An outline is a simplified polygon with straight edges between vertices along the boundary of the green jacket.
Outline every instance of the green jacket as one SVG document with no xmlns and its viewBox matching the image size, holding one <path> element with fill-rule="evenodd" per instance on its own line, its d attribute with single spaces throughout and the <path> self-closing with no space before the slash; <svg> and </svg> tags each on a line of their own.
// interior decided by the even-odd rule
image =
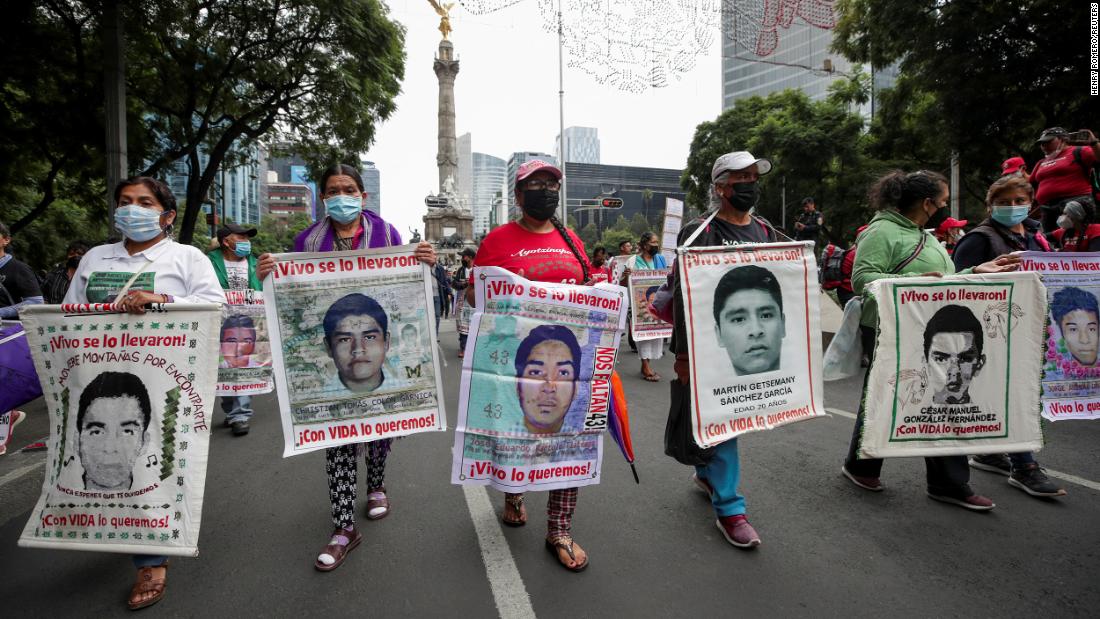
<svg viewBox="0 0 1100 619">
<path fill-rule="evenodd" d="M 878 212 L 867 227 L 860 235 L 851 279 L 854 292 L 863 297 L 861 324 L 871 327 L 877 327 L 877 302 L 863 293 L 865 287 L 873 281 L 884 278 L 911 277 L 930 272 L 937 272 L 947 275 L 956 273 L 952 259 L 938 240 L 895 210 L 884 210 Z M 925 244 L 918 256 L 896 274 L 892 271 L 912 255 L 922 235 L 927 237 Z M 967 269 L 959 273 L 969 273 L 973 269 Z"/>
<path fill-rule="evenodd" d="M 208 257 L 211 261 L 220 284 L 225 289 L 229 288 L 226 265 L 224 257 L 220 248 L 207 252 Z M 248 262 L 248 268 L 249 288 L 256 290 L 262 290 L 262 286 L 256 272 L 256 260 L 255 256 L 251 254 L 244 259 Z"/>
</svg>

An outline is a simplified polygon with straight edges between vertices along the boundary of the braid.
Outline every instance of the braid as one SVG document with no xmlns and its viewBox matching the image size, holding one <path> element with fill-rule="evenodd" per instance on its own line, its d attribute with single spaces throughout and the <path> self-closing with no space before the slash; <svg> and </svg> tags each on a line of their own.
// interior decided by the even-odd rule
<svg viewBox="0 0 1100 619">
<path fill-rule="evenodd" d="M 550 217 L 549 220 L 560 234 L 580 264 L 583 274 L 583 281 L 580 283 L 586 283 L 591 279 L 589 269 L 585 260 L 572 239 L 563 225 L 556 215 Z"/>
</svg>

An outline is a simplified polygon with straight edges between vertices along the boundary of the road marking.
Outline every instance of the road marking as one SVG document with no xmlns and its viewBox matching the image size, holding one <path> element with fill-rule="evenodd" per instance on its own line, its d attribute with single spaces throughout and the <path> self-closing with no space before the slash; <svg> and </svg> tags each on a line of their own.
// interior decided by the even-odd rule
<svg viewBox="0 0 1100 619">
<path fill-rule="evenodd" d="M 1043 466 L 1043 471 L 1049 476 L 1094 490 L 1100 491 L 1100 483 L 1071 474 L 1049 469 Z M 850 412 L 838 409 L 826 408 L 826 412 L 838 415 L 852 419 L 856 419 L 857 415 Z"/>
<path fill-rule="evenodd" d="M 14 470 L 1 477 L 0 478 L 0 488 L 12 483 L 41 467 L 46 463 L 44 458 L 41 460 L 24 466 Z"/>
<path fill-rule="evenodd" d="M 462 486 L 467 504 L 478 538 L 479 544 L 489 583 L 499 615 L 503 619 L 532 619 L 536 616 L 524 584 L 502 531 L 486 490 L 483 486 Z"/>
</svg>

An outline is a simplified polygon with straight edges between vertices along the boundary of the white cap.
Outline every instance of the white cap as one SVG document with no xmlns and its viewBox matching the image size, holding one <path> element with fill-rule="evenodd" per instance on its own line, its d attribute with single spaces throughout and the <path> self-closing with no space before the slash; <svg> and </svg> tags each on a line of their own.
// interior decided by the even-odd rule
<svg viewBox="0 0 1100 619">
<path fill-rule="evenodd" d="M 737 151 L 722 155 L 715 162 L 712 169 L 712 182 L 715 182 L 719 176 L 725 172 L 730 171 L 742 170 L 756 163 L 760 175 L 764 175 L 771 171 L 772 166 L 769 160 L 761 158 L 755 158 L 749 151 Z"/>
</svg>

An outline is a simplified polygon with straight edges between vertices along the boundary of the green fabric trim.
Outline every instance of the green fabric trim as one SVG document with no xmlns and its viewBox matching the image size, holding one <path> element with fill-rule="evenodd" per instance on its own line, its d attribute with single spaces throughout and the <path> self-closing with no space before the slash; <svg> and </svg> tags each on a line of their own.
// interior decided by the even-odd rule
<svg viewBox="0 0 1100 619">
<path fill-rule="evenodd" d="M 216 248 L 206 254 L 211 261 L 220 284 L 224 290 L 229 288 L 227 272 L 224 256 L 220 248 Z M 256 268 L 257 262 L 256 257 L 251 254 L 244 259 L 248 262 L 248 271 L 249 287 L 254 290 L 262 290 L 262 285 L 257 276 Z"/>
</svg>

